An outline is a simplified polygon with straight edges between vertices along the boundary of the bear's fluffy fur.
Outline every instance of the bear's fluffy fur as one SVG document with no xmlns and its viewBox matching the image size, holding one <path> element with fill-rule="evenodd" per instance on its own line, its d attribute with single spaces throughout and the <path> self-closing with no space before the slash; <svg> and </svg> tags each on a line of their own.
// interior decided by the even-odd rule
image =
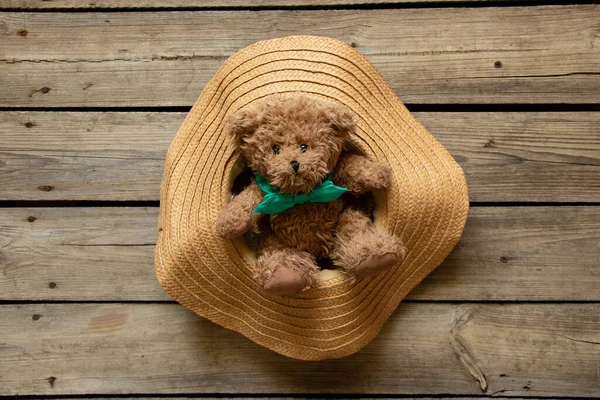
<svg viewBox="0 0 600 400">
<path fill-rule="evenodd" d="M 239 111 L 228 118 L 227 129 L 254 172 L 264 177 L 281 193 L 308 193 L 331 173 L 334 184 L 348 188 L 348 192 L 356 195 L 386 188 L 391 182 L 391 168 L 362 156 L 343 152 L 345 143 L 355 126 L 351 113 L 341 105 L 314 100 L 301 95 L 263 101 L 251 108 Z M 274 294 L 289 296 L 316 284 L 317 259 L 330 258 L 335 266 L 359 277 L 371 276 L 401 263 L 405 255 L 405 248 L 399 238 L 376 227 L 365 214 L 349 206 L 341 197 L 329 203 L 307 203 L 270 216 L 271 230 L 258 254 L 255 278 L 265 290 Z M 226 205 L 216 221 L 216 233 L 223 238 L 236 238 L 256 228 L 261 215 L 252 211 L 263 199 L 263 193 L 254 180 Z"/>
</svg>

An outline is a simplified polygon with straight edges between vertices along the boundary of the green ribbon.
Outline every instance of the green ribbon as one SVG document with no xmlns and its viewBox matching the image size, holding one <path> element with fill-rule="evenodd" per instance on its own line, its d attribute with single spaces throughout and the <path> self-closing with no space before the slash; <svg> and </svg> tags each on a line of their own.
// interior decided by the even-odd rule
<svg viewBox="0 0 600 400">
<path fill-rule="evenodd" d="M 323 182 L 308 193 L 286 194 L 281 194 L 269 184 L 265 178 L 259 175 L 255 175 L 256 181 L 259 187 L 265 194 L 264 199 L 253 211 L 268 214 L 274 214 L 283 212 L 297 205 L 301 205 L 307 203 L 323 203 L 330 202 L 338 198 L 349 189 L 337 186 L 331 181 L 331 177 L 329 174 Z"/>
</svg>

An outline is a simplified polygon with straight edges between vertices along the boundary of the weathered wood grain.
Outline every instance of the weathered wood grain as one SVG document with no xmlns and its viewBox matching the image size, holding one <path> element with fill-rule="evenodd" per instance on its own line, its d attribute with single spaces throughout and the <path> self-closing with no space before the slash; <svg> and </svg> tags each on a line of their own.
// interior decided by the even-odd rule
<svg viewBox="0 0 600 400">
<path fill-rule="evenodd" d="M 29 208 L 0 209 L 0 300 L 141 301 L 170 301 L 157 282 L 154 273 L 153 256 L 158 210 L 154 208 L 104 208 Z M 492 300 L 496 301 L 537 300 L 600 301 L 600 275 L 597 270 L 600 257 L 600 207 L 474 207 L 471 211 L 463 237 L 445 262 L 408 296 L 412 300 Z"/>
<path fill-rule="evenodd" d="M 413 290 L 410 299 L 443 300 L 549 300 L 556 301 L 587 300 L 600 301 L 600 275 L 598 271 L 600 256 L 600 207 L 504 207 L 500 208 L 476 207 L 471 210 L 464 234 L 459 243 L 442 265 Z"/>
<path fill-rule="evenodd" d="M 80 0 L 5 0 L 0 5 L 0 9 L 92 9 L 155 8 L 165 9 L 172 8 L 189 8 L 193 9 L 212 8 L 258 8 L 267 7 L 271 8 L 284 7 L 318 7 L 354 5 L 363 6 L 404 4 L 402 3 L 456 2 L 461 0 L 321 0 L 317 1 L 311 0 L 263 0 L 250 2 L 243 0 L 162 0 L 158 1 L 150 0 L 93 0 L 84 2 Z M 476 1 L 487 2 L 492 0 L 473 0 Z M 518 0 L 500 0 L 508 2 Z"/>
<path fill-rule="evenodd" d="M 1 369 L 0 393 L 11 395 L 167 393 L 267 393 L 408 394 L 433 394 L 574 397 L 594 396 L 599 393 L 598 362 L 600 355 L 600 304 L 401 304 L 378 336 L 362 351 L 348 358 L 312 363 L 288 359 L 260 347 L 236 333 L 226 330 L 198 317 L 177 304 L 41 304 L 0 306 Z"/>
<path fill-rule="evenodd" d="M 158 200 L 164 158 L 169 144 L 185 117 L 185 113 L 2 112 L 0 119 L 0 199 L 15 200 Z M 594 112 L 526 113 L 415 113 L 416 117 L 446 146 L 466 172 L 471 201 L 561 201 L 592 202 L 600 200 L 600 113 Z"/>
<path fill-rule="evenodd" d="M 12 299 L 26 300 L 30 299 L 111 300 L 170 300 L 156 281 L 154 273 L 153 253 L 157 235 L 158 208 L 45 208 L 19 209 L 5 208 L 0 210 L 0 299 Z"/>
<path fill-rule="evenodd" d="M 3 24 L 3 58 L 19 61 L 101 61 L 118 59 L 142 61 L 189 56 L 197 58 L 226 57 L 241 48 L 269 36 L 276 37 L 292 34 L 318 33 L 354 43 L 366 56 L 384 56 L 438 53 L 451 54 L 492 53 L 496 51 L 511 53 L 526 50 L 555 50 L 580 52 L 581 56 L 599 54 L 593 46 L 598 32 L 597 18 L 600 14 L 600 7 L 592 4 L 575 6 L 419 9 L 389 10 L 343 10 L 228 12 L 200 11 L 196 12 L 50 13 L 1 13 L 0 20 Z M 569 20 L 569 30 L 555 24 Z M 16 34 L 19 29 L 27 29 L 27 36 Z"/>
<path fill-rule="evenodd" d="M 184 114 L 153 113 L 16 113 L 0 113 L 0 192 L 1 199 L 39 200 L 43 199 L 158 200 L 166 152 L 169 144 L 184 118 Z"/>
<path fill-rule="evenodd" d="M 597 202 L 600 198 L 600 113 L 560 113 L 416 113 L 417 117 L 424 125 L 452 154 L 466 173 L 471 201 L 538 201 L 584 201 Z"/>
<path fill-rule="evenodd" d="M 371 59 L 403 101 L 412 103 L 600 103 L 600 26 L 600 5 L 578 5 L 574 6 L 376 10 L 235 11 L 86 13 L 0 13 L 1 32 L 0 63 L 0 106 L 190 106 L 224 59 L 239 49 L 259 40 L 296 34 L 315 34 L 334 37 L 353 44 Z M 569 29 L 564 29 L 565 21 L 569 21 Z"/>
</svg>

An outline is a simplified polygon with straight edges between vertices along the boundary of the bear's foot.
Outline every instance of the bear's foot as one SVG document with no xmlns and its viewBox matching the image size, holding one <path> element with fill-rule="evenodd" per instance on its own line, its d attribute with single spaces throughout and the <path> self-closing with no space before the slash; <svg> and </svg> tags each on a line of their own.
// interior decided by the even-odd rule
<svg viewBox="0 0 600 400">
<path fill-rule="evenodd" d="M 366 277 L 375 275 L 401 263 L 404 259 L 406 250 L 400 238 L 382 229 L 377 228 L 368 217 L 356 210 L 348 209 L 343 213 L 338 224 L 338 230 L 333 255 L 334 263 L 344 269 L 347 273 L 354 274 L 358 277 Z"/>
<path fill-rule="evenodd" d="M 292 296 L 302 290 L 313 286 L 316 282 L 316 274 L 318 270 L 315 258 L 307 252 L 285 247 L 276 244 L 267 247 L 262 251 L 257 261 L 257 269 L 254 276 L 256 281 L 269 293 L 282 296 Z"/>
<path fill-rule="evenodd" d="M 401 255 L 396 253 L 390 252 L 391 253 L 375 254 L 370 255 L 364 260 L 356 266 L 355 271 L 356 276 L 361 277 L 367 277 L 376 275 L 388 269 L 402 261 Z"/>
<path fill-rule="evenodd" d="M 264 285 L 264 289 L 269 293 L 282 296 L 290 296 L 297 293 L 307 285 L 306 279 L 295 269 L 282 266 L 275 270 L 270 279 L 267 280 Z"/>
</svg>

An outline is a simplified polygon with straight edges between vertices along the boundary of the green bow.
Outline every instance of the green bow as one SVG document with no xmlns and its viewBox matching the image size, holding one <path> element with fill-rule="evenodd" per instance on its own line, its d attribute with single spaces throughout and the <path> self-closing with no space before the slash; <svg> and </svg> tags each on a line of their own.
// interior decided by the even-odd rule
<svg viewBox="0 0 600 400">
<path fill-rule="evenodd" d="M 308 193 L 286 194 L 281 194 L 268 183 L 266 179 L 259 175 L 255 175 L 256 180 L 259 187 L 265 194 L 264 199 L 253 211 L 268 214 L 274 214 L 282 212 L 295 206 L 307 203 L 307 202 L 322 203 L 330 202 L 338 198 L 349 189 L 337 186 L 331 181 L 329 174 L 323 182 Z"/>
</svg>

